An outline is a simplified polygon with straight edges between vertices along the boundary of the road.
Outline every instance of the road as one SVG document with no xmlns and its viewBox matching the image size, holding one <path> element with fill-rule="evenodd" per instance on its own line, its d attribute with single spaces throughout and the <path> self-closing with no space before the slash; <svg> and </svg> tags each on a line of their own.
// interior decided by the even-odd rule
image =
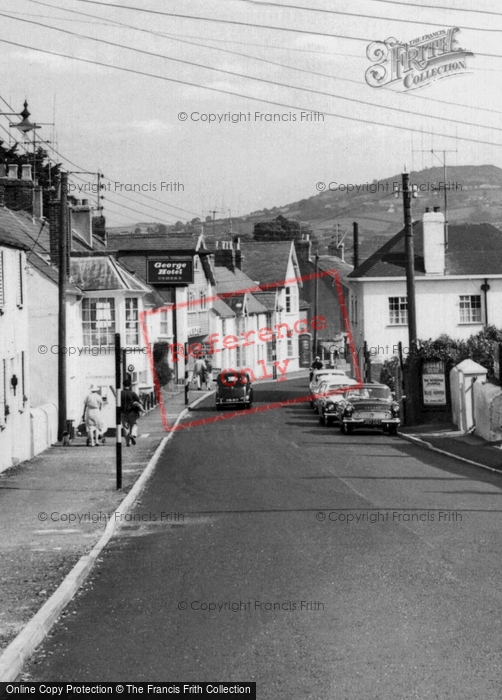
<svg viewBox="0 0 502 700">
<path fill-rule="evenodd" d="M 501 478 L 387 435 L 369 431 L 343 437 L 336 428 L 321 427 L 308 404 L 286 404 L 278 409 L 255 412 L 244 411 L 237 417 L 175 433 L 131 518 L 106 550 L 94 573 L 26 670 L 23 679 L 45 681 L 257 681 L 257 697 L 264 699 L 364 699 L 500 698 L 502 611 Z M 255 407 L 305 395 L 305 379 L 257 387 Z M 190 417 L 200 419 L 217 415 L 209 399 Z"/>
</svg>

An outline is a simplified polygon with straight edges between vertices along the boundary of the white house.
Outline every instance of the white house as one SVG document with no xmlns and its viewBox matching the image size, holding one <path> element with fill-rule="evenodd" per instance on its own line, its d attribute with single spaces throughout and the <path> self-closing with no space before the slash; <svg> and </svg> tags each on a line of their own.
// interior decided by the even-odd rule
<svg viewBox="0 0 502 700">
<path fill-rule="evenodd" d="M 455 339 L 465 339 L 490 324 L 502 327 L 502 232 L 490 224 L 467 224 L 449 225 L 446 239 L 444 215 L 438 209 L 424 213 L 422 221 L 413 223 L 417 337 L 421 339 L 435 338 L 444 333 Z M 354 270 L 349 276 L 350 284 L 349 312 L 354 340 L 359 352 L 366 340 L 370 354 L 378 363 L 398 353 L 398 342 L 403 343 L 403 350 L 406 355 L 408 343 L 405 237 L 403 229 Z"/>
<path fill-rule="evenodd" d="M 26 299 L 26 247 L 6 232 L 0 231 L 0 472 L 22 461 L 30 458 L 30 422 L 29 399 L 30 392 L 28 372 L 28 335 L 29 323 Z"/>
</svg>

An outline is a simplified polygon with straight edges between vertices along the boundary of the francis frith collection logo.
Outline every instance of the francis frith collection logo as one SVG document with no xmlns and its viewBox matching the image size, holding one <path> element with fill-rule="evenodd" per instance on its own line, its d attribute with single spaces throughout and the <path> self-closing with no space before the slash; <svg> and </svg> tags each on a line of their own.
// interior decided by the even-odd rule
<svg viewBox="0 0 502 700">
<path fill-rule="evenodd" d="M 367 84 L 374 88 L 390 86 L 403 91 L 420 88 L 436 80 L 461 74 L 467 71 L 466 59 L 474 54 L 457 46 L 455 36 L 460 28 L 449 28 L 431 33 L 404 44 L 393 38 L 372 42 L 367 48 L 367 56 L 373 64 L 366 70 L 365 77 Z"/>
</svg>

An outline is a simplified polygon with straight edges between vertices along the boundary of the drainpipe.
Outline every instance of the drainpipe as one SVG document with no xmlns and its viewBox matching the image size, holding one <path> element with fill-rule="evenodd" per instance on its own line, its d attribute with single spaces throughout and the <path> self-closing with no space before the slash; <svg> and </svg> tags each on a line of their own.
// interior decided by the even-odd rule
<svg viewBox="0 0 502 700">
<path fill-rule="evenodd" d="M 481 289 L 484 293 L 485 318 L 485 326 L 489 325 L 488 324 L 488 313 L 487 294 L 490 289 L 490 285 L 488 284 L 488 280 L 486 277 L 482 286 L 481 284 Z"/>
</svg>

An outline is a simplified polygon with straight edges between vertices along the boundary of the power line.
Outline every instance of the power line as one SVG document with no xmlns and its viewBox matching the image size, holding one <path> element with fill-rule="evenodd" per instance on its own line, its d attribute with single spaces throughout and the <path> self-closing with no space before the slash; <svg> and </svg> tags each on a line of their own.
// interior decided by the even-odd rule
<svg viewBox="0 0 502 700">
<path fill-rule="evenodd" d="M 144 13 L 200 21 L 241 26 L 265 29 L 311 35 L 360 41 L 367 41 L 371 43 L 372 39 L 347 36 L 309 30 L 291 28 L 243 22 L 242 21 L 193 16 L 135 7 L 126 6 L 118 4 L 101 2 L 97 0 L 77 0 L 80 2 L 84 2 L 88 4 L 104 6 L 108 8 L 113 7 L 124 10 L 136 11 Z"/>
<path fill-rule="evenodd" d="M 262 7 L 278 7 L 282 9 L 292 9 L 304 11 L 321 13 L 333 15 L 341 15 L 345 16 L 384 21 L 394 21 L 402 23 L 418 24 L 423 25 L 428 25 L 437 27 L 439 23 L 423 20 L 416 20 L 400 18 L 369 15 L 361 13 L 355 13 L 338 10 L 319 8 L 304 7 L 295 5 L 272 2 L 267 1 L 263 2 L 256 0 L 239 0 L 237 1 Z M 477 27 L 457 25 L 458 28 L 484 32 L 492 32 L 501 33 L 502 29 L 483 28 Z"/>
<path fill-rule="evenodd" d="M 0 38 L 0 42 L 22 48 L 81 62 L 139 75 L 177 84 L 186 85 L 214 92 L 238 97 L 263 104 L 268 104 L 311 113 L 312 107 L 303 107 L 257 97 L 187 81 L 157 75 L 135 69 L 118 66 L 90 59 L 86 59 L 62 53 L 39 48 Z M 365 123 L 409 132 L 423 133 L 468 142 L 501 147 L 502 143 L 499 143 L 455 135 L 442 134 L 432 131 L 402 125 L 390 124 L 372 119 L 364 119 L 360 117 L 343 115 L 331 112 L 323 112 L 323 115 L 347 120 L 353 122 Z"/>
<path fill-rule="evenodd" d="M 354 103 L 409 115 L 410 111 L 402 108 L 376 104 L 368 101 L 310 88 L 299 87 L 281 82 L 253 76 L 233 71 L 208 66 L 192 61 L 177 58 L 155 52 L 145 50 L 106 40 L 59 28 L 32 20 L 15 17 L 0 12 L 0 16 L 9 18 L 21 22 L 43 27 L 52 31 L 56 31 L 83 39 L 88 40 L 150 56 L 216 72 L 283 88 L 292 89 Z M 478 123 L 427 114 L 415 111 L 413 115 L 439 121 L 493 130 L 502 131 L 502 127 L 483 125 Z"/>
<path fill-rule="evenodd" d="M 415 7 L 433 9 L 445 10 L 457 12 L 465 12 L 498 16 L 502 16 L 502 13 L 494 12 L 485 10 L 454 7 L 443 6 L 439 5 L 433 5 L 415 2 L 407 2 L 405 3 L 398 0 L 370 0 L 373 2 L 377 2 L 385 4 L 397 5 L 407 7 Z"/>
<path fill-rule="evenodd" d="M 237 55 L 273 65 L 300 72 L 304 72 L 322 77 L 326 77 L 336 80 L 353 83 L 362 87 L 366 86 L 364 82 L 303 69 L 247 54 L 204 44 L 187 41 L 185 39 L 204 39 L 203 37 L 187 35 L 173 35 L 166 33 L 153 31 L 114 20 L 106 20 L 114 25 L 152 35 L 170 39 L 179 42 Z M 393 94 L 420 99 L 457 107 L 463 107 L 502 115 L 502 111 L 479 106 L 427 97 L 414 92 L 398 93 L 394 92 Z M 297 51 L 313 53 L 324 55 L 342 55 L 347 57 L 347 53 L 323 52 L 307 49 L 277 47 L 249 42 L 221 40 L 206 37 L 205 40 L 222 43 L 233 43 L 241 45 L 255 46 L 261 48 L 274 48 L 285 51 Z M 87 13 L 61 8 L 65 11 L 87 17 L 96 17 Z M 53 5 L 37 0 L 25 0 L 33 3 L 56 9 Z M 360 55 L 348 55 L 354 58 L 361 58 Z M 500 72 L 496 69 L 483 69 Z"/>
</svg>

